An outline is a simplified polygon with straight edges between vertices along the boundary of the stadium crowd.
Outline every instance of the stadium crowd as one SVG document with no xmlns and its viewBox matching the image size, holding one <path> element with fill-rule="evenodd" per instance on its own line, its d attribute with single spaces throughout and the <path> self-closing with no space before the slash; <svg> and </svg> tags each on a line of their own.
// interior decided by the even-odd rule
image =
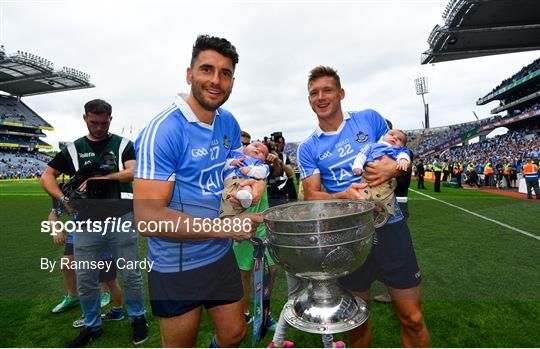
<svg viewBox="0 0 540 349">
<path fill-rule="evenodd" d="M 47 164 L 51 159 L 51 157 L 43 153 L 22 151 L 12 152 L 0 152 L 0 179 L 24 179 L 39 178 L 47 166 Z"/>
<path fill-rule="evenodd" d="M 530 64 L 524 67 L 518 72 L 511 77 L 504 80 L 497 86 L 491 91 L 493 92 L 510 84 L 534 72 L 539 69 L 540 69 L 540 58 L 534 61 Z"/>
<path fill-rule="evenodd" d="M 447 142 L 465 135 L 469 132 L 479 127 L 482 127 L 497 122 L 504 121 L 505 119 L 531 111 L 540 109 L 540 103 L 537 103 L 532 106 L 523 110 L 517 109 L 511 111 L 505 116 L 497 115 L 476 121 L 432 129 L 418 132 L 419 131 L 408 131 L 409 143 L 412 144 L 411 150 L 416 154 L 421 155 Z M 415 141 L 419 137 L 420 137 L 420 141 Z"/>
<path fill-rule="evenodd" d="M 442 162 L 443 180 L 452 179 L 458 183 L 467 183 L 476 186 L 484 185 L 490 187 L 501 188 L 512 188 L 517 186 L 523 166 L 527 163 L 528 159 L 540 157 L 540 129 L 513 131 L 480 142 L 451 149 L 439 155 Z M 435 159 L 432 155 L 425 160 L 429 168 Z M 446 177 L 443 172 L 447 172 Z"/>
<path fill-rule="evenodd" d="M 422 154 L 455 138 L 462 136 L 476 128 L 481 127 L 494 122 L 499 121 L 504 118 L 498 115 L 497 115 L 492 117 L 476 121 L 427 130 L 415 135 L 422 137 L 420 141 L 412 147 L 412 151 L 416 154 Z M 413 138 L 408 142 L 412 143 L 415 139 Z M 408 135 L 412 135 L 410 132 Z"/>
</svg>

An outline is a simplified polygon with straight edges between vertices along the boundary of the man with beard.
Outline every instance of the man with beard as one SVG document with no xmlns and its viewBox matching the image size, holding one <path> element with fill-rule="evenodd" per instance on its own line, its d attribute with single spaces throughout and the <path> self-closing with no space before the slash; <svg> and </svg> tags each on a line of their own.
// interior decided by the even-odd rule
<svg viewBox="0 0 540 349">
<path fill-rule="evenodd" d="M 74 175 L 86 165 L 95 164 L 103 165 L 113 160 L 112 172 L 104 176 L 91 178 L 118 181 L 119 189 L 128 198 L 131 194 L 134 168 L 136 164 L 133 143 L 127 139 L 109 132 L 112 116 L 112 106 L 104 100 L 95 99 L 85 103 L 83 117 L 89 133 L 63 148 L 49 163 L 40 180 L 42 186 L 58 203 L 60 207 L 71 213 L 69 198 L 64 196 L 56 180 L 61 174 Z M 109 232 L 85 229 L 74 231 L 73 237 L 74 261 L 89 262 L 100 261 L 104 252 L 111 251 L 115 261 L 121 258 L 134 263 L 139 262 L 138 239 L 139 235 L 136 230 L 126 231 L 115 229 Z M 77 337 L 69 343 L 67 347 L 82 347 L 102 335 L 102 320 L 100 312 L 100 297 L 98 277 L 100 270 L 96 268 L 78 268 L 76 272 L 78 294 L 84 315 L 84 327 Z M 133 328 L 132 336 L 134 345 L 142 344 L 148 337 L 148 327 L 146 319 L 145 300 L 142 276 L 139 268 L 126 268 L 122 270 L 127 311 Z M 95 200 L 91 206 L 78 212 L 78 220 L 85 221 L 87 217 L 93 221 L 104 221 L 93 216 L 98 205 Z M 121 222 L 133 221 L 133 212 L 130 211 L 118 217 Z M 77 190 L 81 192 L 86 192 L 88 181 L 84 181 Z"/>
<path fill-rule="evenodd" d="M 227 39 L 200 35 L 193 46 L 191 63 L 186 75 L 186 81 L 191 86 L 190 93 L 176 96 L 175 102 L 155 117 L 139 136 L 135 144 L 137 159 L 134 194 L 136 222 L 145 224 L 149 222 L 159 223 L 159 231 L 141 231 L 148 239 L 148 259 L 154 266 L 148 277 L 150 298 L 153 314 L 158 317 L 163 347 L 195 347 L 203 305 L 215 325 L 216 334 L 210 346 L 228 347 L 238 346 L 245 336 L 246 326 L 242 313 L 242 285 L 239 271 L 232 248 L 232 240 L 241 241 L 252 238 L 262 218 L 256 214 L 245 214 L 222 220 L 218 216 L 223 186 L 222 173 L 225 162 L 232 152 L 241 150 L 241 133 L 239 125 L 230 112 L 219 107 L 228 99 L 233 87 L 235 66 L 238 61 L 238 55 L 234 46 Z M 264 190 L 264 181 L 249 179 L 239 185 L 251 187 L 255 203 L 259 200 Z"/>
</svg>

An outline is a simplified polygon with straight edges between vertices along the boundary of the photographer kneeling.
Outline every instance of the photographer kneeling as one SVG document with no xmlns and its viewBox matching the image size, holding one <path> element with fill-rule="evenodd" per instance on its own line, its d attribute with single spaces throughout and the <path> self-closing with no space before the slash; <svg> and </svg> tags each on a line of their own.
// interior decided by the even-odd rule
<svg viewBox="0 0 540 349">
<path fill-rule="evenodd" d="M 148 327 L 145 315 L 145 299 L 141 273 L 139 267 L 138 233 L 132 224 L 126 232 L 119 229 L 122 224 L 111 225 L 106 223 L 114 217 L 122 223 L 128 221 L 133 223 L 133 207 L 132 200 L 121 200 L 121 197 L 129 197 L 132 190 L 133 173 L 135 166 L 135 154 L 132 142 L 125 138 L 109 133 L 112 109 L 109 103 L 96 99 L 85 104 L 83 118 L 90 133 L 62 149 L 48 165 L 41 178 L 41 185 L 49 194 L 63 205 L 68 212 L 73 212 L 78 222 L 89 220 L 92 224 L 82 225 L 83 229 L 74 231 L 74 258 L 77 280 L 77 289 L 84 316 L 84 330 L 67 346 L 72 347 L 83 347 L 101 334 L 100 294 L 98 280 L 99 268 L 93 267 L 99 262 L 104 251 L 111 250 L 114 261 L 120 260 L 132 262 L 132 267 L 119 269 L 123 278 L 126 309 L 132 324 L 134 344 L 140 344 L 148 338 Z M 63 173 L 72 177 L 61 189 L 58 185 L 57 177 Z"/>
</svg>

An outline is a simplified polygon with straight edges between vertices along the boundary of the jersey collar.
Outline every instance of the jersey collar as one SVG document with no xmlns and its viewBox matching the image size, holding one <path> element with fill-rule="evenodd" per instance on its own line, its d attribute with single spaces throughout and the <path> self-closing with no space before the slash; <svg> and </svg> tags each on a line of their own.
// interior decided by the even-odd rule
<svg viewBox="0 0 540 349">
<path fill-rule="evenodd" d="M 315 131 L 317 136 L 319 137 L 324 134 L 325 135 L 335 135 L 340 133 L 344 127 L 346 123 L 346 121 L 350 119 L 351 117 L 349 112 L 344 112 L 343 115 L 344 119 L 341 124 L 336 131 L 334 131 L 326 132 L 321 129 L 319 125 L 317 125 L 317 127 Z"/>
<path fill-rule="evenodd" d="M 176 95 L 174 103 L 184 116 L 188 122 L 193 123 L 197 123 L 202 127 L 212 129 L 215 122 L 215 118 L 213 124 L 209 125 L 200 121 L 191 108 L 186 102 L 189 95 L 186 93 L 180 93 Z M 218 117 L 220 115 L 217 109 L 214 116 Z"/>
</svg>

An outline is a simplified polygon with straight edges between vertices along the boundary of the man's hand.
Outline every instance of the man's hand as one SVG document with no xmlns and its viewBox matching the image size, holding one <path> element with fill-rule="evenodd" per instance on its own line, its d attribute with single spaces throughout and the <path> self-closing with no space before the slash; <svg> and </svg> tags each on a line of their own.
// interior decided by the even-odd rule
<svg viewBox="0 0 540 349">
<path fill-rule="evenodd" d="M 87 187 L 87 183 L 88 179 L 86 180 L 82 183 L 81 184 L 77 189 L 78 191 L 82 192 L 86 192 Z"/>
<path fill-rule="evenodd" d="M 266 162 L 271 163 L 272 163 L 278 158 L 278 154 L 274 152 L 271 152 L 267 155 Z"/>
<path fill-rule="evenodd" d="M 251 187 L 251 193 L 253 197 L 253 203 L 258 203 L 261 198 L 263 194 L 266 187 L 266 185 L 265 181 L 261 180 L 249 179 L 247 179 L 239 183 L 239 187 L 238 190 L 241 190 L 242 187 L 246 187 L 247 186 Z M 232 195 L 229 201 L 235 204 L 240 204 L 240 203 L 237 198 L 236 200 L 236 195 Z"/>
<path fill-rule="evenodd" d="M 261 213 L 245 213 L 229 218 L 234 221 L 240 219 L 240 223 L 241 224 L 237 225 L 241 227 L 240 231 L 233 229 L 230 233 L 230 237 L 236 241 L 240 242 L 241 241 L 248 240 L 255 236 L 256 231 L 258 226 L 263 222 L 263 217 Z"/>
<path fill-rule="evenodd" d="M 395 177 L 401 174 L 401 171 L 397 169 L 396 161 L 386 156 L 382 156 L 378 161 L 370 162 L 366 165 L 365 170 L 364 179 L 368 182 L 369 186 L 374 187 L 386 182 Z"/>
<path fill-rule="evenodd" d="M 54 245 L 59 246 L 61 246 L 65 244 L 65 237 L 62 231 L 56 231 L 56 235 L 53 235 L 53 241 Z"/>
<path fill-rule="evenodd" d="M 352 183 L 347 189 L 342 192 L 339 193 L 339 198 L 343 199 L 360 200 L 365 200 L 366 198 L 366 194 L 362 191 L 369 186 L 368 185 L 367 183 Z"/>
</svg>

